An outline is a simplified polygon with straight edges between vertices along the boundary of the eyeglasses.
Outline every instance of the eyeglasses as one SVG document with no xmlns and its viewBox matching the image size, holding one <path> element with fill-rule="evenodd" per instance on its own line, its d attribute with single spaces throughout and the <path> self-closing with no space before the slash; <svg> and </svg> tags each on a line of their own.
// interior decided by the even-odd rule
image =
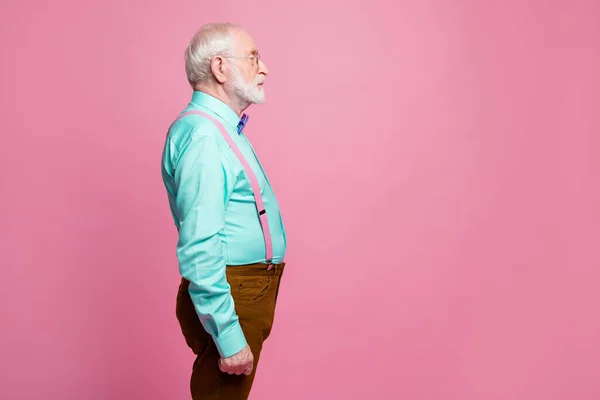
<svg viewBox="0 0 600 400">
<path fill-rule="evenodd" d="M 258 66 L 260 61 L 260 57 L 259 53 L 257 53 L 252 55 L 246 56 L 226 56 L 222 58 L 244 59 L 251 59 L 253 62 L 254 66 Z"/>
</svg>

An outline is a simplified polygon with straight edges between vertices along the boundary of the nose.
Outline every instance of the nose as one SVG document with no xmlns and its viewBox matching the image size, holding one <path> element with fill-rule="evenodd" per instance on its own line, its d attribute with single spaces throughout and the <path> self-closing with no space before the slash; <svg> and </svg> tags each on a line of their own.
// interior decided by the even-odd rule
<svg viewBox="0 0 600 400">
<path fill-rule="evenodd" d="M 258 73 L 262 73 L 263 74 L 266 76 L 268 75 L 269 71 L 265 63 L 261 58 L 259 61 L 259 69 Z"/>
</svg>

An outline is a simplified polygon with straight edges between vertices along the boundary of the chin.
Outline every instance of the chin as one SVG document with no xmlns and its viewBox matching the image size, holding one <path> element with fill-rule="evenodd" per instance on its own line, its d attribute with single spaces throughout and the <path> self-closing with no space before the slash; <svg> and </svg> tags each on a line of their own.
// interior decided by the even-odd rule
<svg viewBox="0 0 600 400">
<path fill-rule="evenodd" d="M 260 104 L 265 102 L 265 94 L 264 90 L 258 90 L 252 97 L 252 103 L 256 104 Z"/>
</svg>

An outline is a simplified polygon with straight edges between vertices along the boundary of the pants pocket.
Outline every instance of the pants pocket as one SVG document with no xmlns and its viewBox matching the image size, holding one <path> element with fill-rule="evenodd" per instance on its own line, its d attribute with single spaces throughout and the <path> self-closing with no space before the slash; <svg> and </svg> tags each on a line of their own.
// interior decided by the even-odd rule
<svg viewBox="0 0 600 400">
<path fill-rule="evenodd" d="M 231 293 L 235 303 L 246 305 L 258 303 L 266 297 L 271 287 L 273 280 L 273 278 L 269 276 L 235 276 L 228 279 L 231 289 Z"/>
</svg>

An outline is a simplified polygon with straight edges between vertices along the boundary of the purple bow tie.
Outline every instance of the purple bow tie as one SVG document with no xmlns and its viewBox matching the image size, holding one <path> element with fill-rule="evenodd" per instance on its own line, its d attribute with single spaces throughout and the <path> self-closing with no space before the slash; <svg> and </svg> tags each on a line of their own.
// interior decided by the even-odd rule
<svg viewBox="0 0 600 400">
<path fill-rule="evenodd" d="M 238 135 L 239 134 L 241 134 L 248 121 L 249 117 L 248 115 L 244 114 L 243 114 L 241 119 L 237 126 Z"/>
</svg>

